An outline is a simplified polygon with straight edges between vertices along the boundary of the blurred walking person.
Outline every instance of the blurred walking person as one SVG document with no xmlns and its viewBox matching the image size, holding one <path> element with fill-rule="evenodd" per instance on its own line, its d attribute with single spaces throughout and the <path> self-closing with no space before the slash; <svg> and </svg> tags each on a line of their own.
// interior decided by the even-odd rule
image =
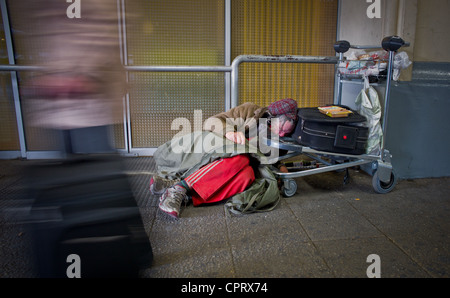
<svg viewBox="0 0 450 298">
<path fill-rule="evenodd" d="M 17 24 L 25 35 L 18 43 L 22 55 L 30 60 L 30 64 L 43 67 L 21 83 L 22 96 L 28 112 L 24 118 L 29 126 L 53 130 L 59 138 L 60 149 L 65 159 L 56 163 L 44 163 L 30 170 L 30 188 L 35 199 L 30 218 L 39 277 L 138 277 L 139 270 L 151 266 L 152 252 L 148 237 L 145 232 L 140 212 L 125 175 L 122 160 L 115 150 L 110 137 L 112 125 L 122 122 L 122 102 L 126 89 L 126 74 L 121 63 L 118 29 L 117 1 L 107 0 L 77 0 L 68 2 L 63 0 L 10 0 L 10 7 L 21 16 Z"/>
</svg>

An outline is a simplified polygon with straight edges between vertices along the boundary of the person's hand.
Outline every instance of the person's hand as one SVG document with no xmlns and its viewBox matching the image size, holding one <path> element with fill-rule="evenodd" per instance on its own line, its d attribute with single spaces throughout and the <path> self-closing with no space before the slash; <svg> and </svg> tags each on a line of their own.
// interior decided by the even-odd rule
<svg viewBox="0 0 450 298">
<path fill-rule="evenodd" d="M 235 143 L 239 144 L 244 145 L 246 140 L 245 137 L 245 135 L 241 132 L 227 132 L 225 135 L 226 138 L 234 142 Z"/>
</svg>

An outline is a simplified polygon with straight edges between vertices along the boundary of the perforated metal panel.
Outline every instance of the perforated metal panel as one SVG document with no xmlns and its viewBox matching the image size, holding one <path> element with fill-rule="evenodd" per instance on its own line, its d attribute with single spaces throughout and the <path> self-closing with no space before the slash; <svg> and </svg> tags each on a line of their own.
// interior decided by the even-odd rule
<svg viewBox="0 0 450 298">
<path fill-rule="evenodd" d="M 197 66 L 224 65 L 224 1 L 198 0 L 182 1 L 166 0 L 162 1 L 150 0 L 143 1 L 126 1 L 127 20 L 128 65 L 184 65 Z M 193 127 L 194 110 L 202 110 L 203 120 L 224 110 L 225 90 L 224 73 L 181 73 L 155 72 L 153 73 L 130 73 L 130 104 L 132 147 L 137 148 L 157 147 L 163 143 L 171 139 L 174 134 L 178 133 L 179 129 L 171 129 L 172 122 L 177 118 L 188 118 Z"/>
<path fill-rule="evenodd" d="M 130 105 L 132 136 L 132 145 L 137 148 L 156 147 L 169 140 L 182 129 L 192 131 L 194 127 L 194 114 L 197 109 L 201 115 L 200 122 L 209 117 L 218 113 L 224 109 L 224 75 L 219 73 L 137 73 L 132 75 L 133 87 L 130 91 Z M 185 118 L 189 120 L 191 127 L 182 127 L 175 126 L 171 129 L 173 121 L 178 118 Z"/>
<path fill-rule="evenodd" d="M 9 73 L 0 73 L 0 120 L 0 150 L 19 150 L 20 148 L 18 135 L 16 118 L 15 114 L 15 110 L 11 88 L 11 79 Z"/>
<path fill-rule="evenodd" d="M 18 150 L 20 149 L 14 103 L 13 98 L 12 91 L 11 78 L 10 74 L 6 72 L 7 73 L 0 73 L 0 144 L 0 150 Z M 0 64 L 9 64 L 7 53 L 7 49 L 3 27 L 4 26 L 0 26 Z M 0 13 L 0 25 L 4 22 Z"/>
<path fill-rule="evenodd" d="M 40 55 L 43 51 L 40 43 L 33 43 L 29 48 L 25 48 L 24 43 L 32 26 L 38 26 L 38 24 L 27 22 L 23 22 L 21 9 L 24 5 L 19 1 L 8 1 L 7 4 L 12 37 L 14 42 L 13 46 L 15 59 L 15 63 L 18 65 L 30 65 L 35 57 Z M 30 111 L 29 107 L 23 98 L 20 98 L 23 120 L 25 136 L 26 148 L 29 151 L 46 150 L 53 150 L 57 148 L 55 135 L 52 132 L 41 128 L 32 127 L 27 125 L 27 116 Z M 32 76 L 37 75 L 33 72 L 18 72 L 17 74 L 19 81 L 19 95 L 20 93 L 21 82 L 25 81 Z M 8 101 L 12 103 L 14 100 L 11 90 L 10 92 Z M 9 80 L 8 88 L 12 90 L 11 80 Z M 10 74 L 5 71 L 4 76 L 10 76 Z M 30 10 L 34 9 L 34 5 L 30 5 Z M 9 60 L 7 62 L 3 64 L 9 64 Z M 17 127 L 15 132 L 17 134 Z"/>
<path fill-rule="evenodd" d="M 242 54 L 279 55 L 335 56 L 333 45 L 336 37 L 337 7 L 338 1 L 296 0 L 232 0 L 232 58 Z M 334 84 L 334 65 L 304 64 L 247 64 L 241 65 L 239 85 L 239 103 L 250 101 L 262 105 L 267 105 L 276 100 L 288 97 L 296 99 L 300 106 L 316 106 L 333 102 Z"/>
</svg>

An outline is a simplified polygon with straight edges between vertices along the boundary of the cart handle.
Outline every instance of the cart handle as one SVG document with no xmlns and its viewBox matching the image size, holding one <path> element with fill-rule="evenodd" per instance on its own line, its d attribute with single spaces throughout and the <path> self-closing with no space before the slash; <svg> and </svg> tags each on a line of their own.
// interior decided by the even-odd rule
<svg viewBox="0 0 450 298">
<path fill-rule="evenodd" d="M 350 48 L 355 49 L 379 49 L 383 48 L 387 51 L 396 51 L 402 47 L 409 47 L 410 43 L 404 41 L 401 37 L 397 36 L 387 36 L 382 41 L 381 46 L 373 45 L 351 45 L 348 41 L 344 40 L 336 41 L 333 47 L 336 53 L 343 53 L 347 52 Z"/>
<path fill-rule="evenodd" d="M 398 36 L 387 36 L 389 37 L 385 37 L 382 41 L 382 48 L 386 50 L 387 51 L 392 51 L 394 52 L 404 46 L 408 46 L 411 44 L 406 42 L 400 37 Z"/>
<path fill-rule="evenodd" d="M 352 47 L 348 41 L 344 40 L 339 40 L 341 41 L 336 41 L 334 45 L 334 49 L 336 53 L 344 53 L 346 52 Z"/>
</svg>

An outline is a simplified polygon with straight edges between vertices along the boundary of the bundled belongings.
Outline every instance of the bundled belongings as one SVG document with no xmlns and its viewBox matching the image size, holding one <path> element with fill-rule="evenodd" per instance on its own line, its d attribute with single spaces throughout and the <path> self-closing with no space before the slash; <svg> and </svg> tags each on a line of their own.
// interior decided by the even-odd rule
<svg viewBox="0 0 450 298">
<path fill-rule="evenodd" d="M 378 78 L 385 77 L 387 72 L 387 68 L 389 56 L 389 52 L 384 50 L 373 51 L 368 53 L 363 50 L 353 50 L 345 60 L 339 63 L 337 69 L 339 74 L 348 76 L 357 75 L 365 77 Z M 393 66 L 393 80 L 397 81 L 400 75 L 401 70 L 407 68 L 412 64 L 407 53 L 405 52 L 400 52 L 395 55 Z"/>
</svg>

